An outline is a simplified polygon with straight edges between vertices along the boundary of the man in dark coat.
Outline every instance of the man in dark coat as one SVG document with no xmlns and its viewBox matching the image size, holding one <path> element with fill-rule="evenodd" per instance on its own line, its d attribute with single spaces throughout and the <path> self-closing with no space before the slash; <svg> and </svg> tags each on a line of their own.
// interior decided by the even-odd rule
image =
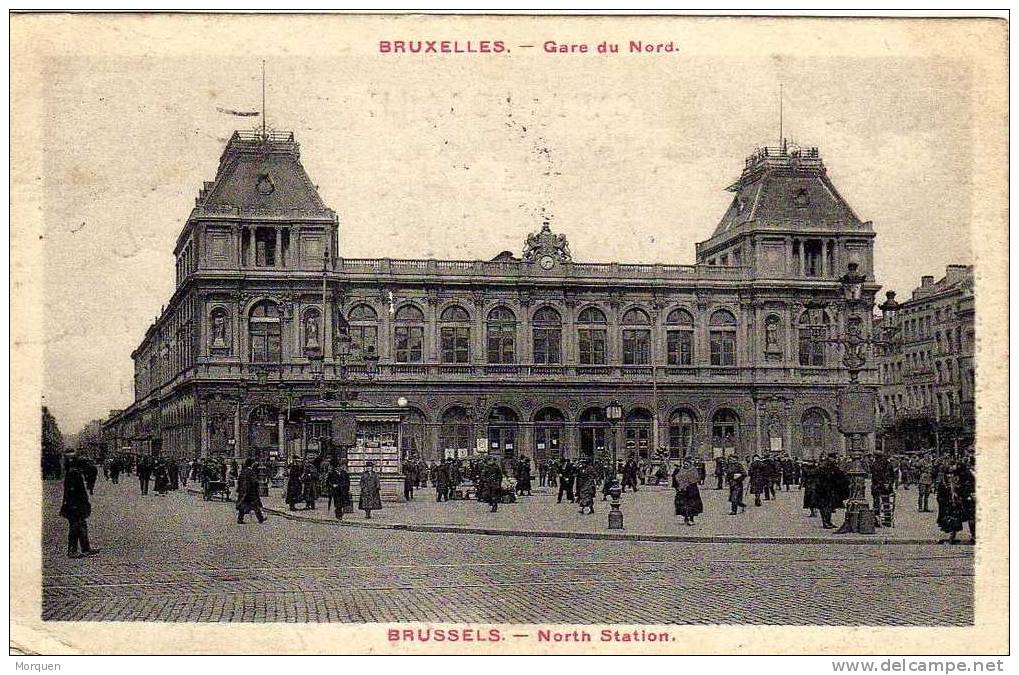
<svg viewBox="0 0 1019 675">
<path fill-rule="evenodd" d="M 327 478 L 327 483 L 329 487 L 331 499 L 335 512 L 335 517 L 342 520 L 343 514 L 348 507 L 352 505 L 350 486 L 350 476 L 345 467 L 342 463 L 339 467 L 331 466 Z"/>
<path fill-rule="evenodd" d="M 517 475 L 517 494 L 531 496 L 532 484 L 530 459 L 524 456 L 519 463 Z"/>
<path fill-rule="evenodd" d="M 300 464 L 295 461 L 291 465 L 288 471 L 288 477 L 285 496 L 285 501 L 291 511 L 297 510 L 296 504 L 302 500 L 303 494 L 303 487 L 302 480 L 303 470 Z"/>
<path fill-rule="evenodd" d="M 547 461 L 543 460 L 538 463 L 539 487 L 543 487 L 546 486 L 548 471 L 548 465 Z"/>
<path fill-rule="evenodd" d="M 809 517 L 816 517 L 816 511 L 817 509 L 815 497 L 816 489 L 816 478 L 817 468 L 815 462 L 811 460 L 804 460 L 799 467 L 800 485 L 803 491 L 803 497 L 802 508 L 810 510 Z"/>
<path fill-rule="evenodd" d="M 775 496 L 777 483 L 780 481 L 780 471 L 776 460 L 774 456 L 766 456 L 763 460 L 765 477 L 764 490 L 764 500 L 772 500 Z"/>
<path fill-rule="evenodd" d="M 166 463 L 164 459 L 158 458 L 154 464 L 153 470 L 154 488 L 158 495 L 165 495 L 169 488 L 169 480 Z"/>
<path fill-rule="evenodd" d="M 244 465 L 237 477 L 237 524 L 244 524 L 244 516 L 253 510 L 259 523 L 265 522 L 266 518 L 263 513 L 260 495 L 261 486 L 252 458 L 245 459 Z"/>
<path fill-rule="evenodd" d="M 382 508 L 381 499 L 381 489 L 380 480 L 374 469 L 374 462 L 367 462 L 366 467 L 360 478 L 359 509 L 365 511 L 366 519 L 371 519 L 371 510 L 379 510 Z"/>
<path fill-rule="evenodd" d="M 715 458 L 714 473 L 716 480 L 716 489 L 719 490 L 723 489 L 726 471 L 726 463 L 725 458 L 720 456 L 720 457 Z"/>
<path fill-rule="evenodd" d="M 727 464 L 727 471 L 726 478 L 729 488 L 729 496 L 728 500 L 731 506 L 731 510 L 730 515 L 737 515 L 737 509 L 738 507 L 744 511 L 746 506 L 743 500 L 744 485 L 746 477 L 746 472 L 740 461 L 736 457 L 731 457 Z"/>
<path fill-rule="evenodd" d="M 79 461 L 89 495 L 94 494 L 94 487 L 98 477 L 98 471 L 94 463 L 89 458 L 82 457 L 77 461 Z"/>
<path fill-rule="evenodd" d="M 934 467 L 930 458 L 925 456 L 917 465 L 915 474 L 918 491 L 918 512 L 930 512 L 929 503 L 929 497 L 932 491 L 932 487 L 934 483 Z"/>
<path fill-rule="evenodd" d="M 781 464 L 782 472 L 782 481 L 786 491 L 790 491 L 790 486 L 798 483 L 797 468 L 798 468 L 796 462 L 790 457 L 787 454 L 782 460 Z"/>
<path fill-rule="evenodd" d="M 937 523 L 940 529 L 950 535 L 943 543 L 955 544 L 957 535 L 964 523 L 968 524 L 972 542 L 975 543 L 975 478 L 965 459 L 959 459 L 952 462 L 950 466 L 940 474 L 937 487 L 938 512 Z"/>
<path fill-rule="evenodd" d="M 314 465 L 311 461 L 306 461 L 301 479 L 303 498 L 305 502 L 305 510 L 314 510 L 316 507 L 316 502 L 318 495 L 318 483 L 319 477 Z"/>
<path fill-rule="evenodd" d="M 878 451 L 871 464 L 871 491 L 873 504 L 873 508 L 876 513 L 880 512 L 880 502 L 882 497 L 893 493 L 895 484 L 895 468 L 886 455 L 882 452 Z"/>
<path fill-rule="evenodd" d="M 624 492 L 627 486 L 631 487 L 634 492 L 638 490 L 637 485 L 638 481 L 637 476 L 637 464 L 633 457 L 629 457 L 623 468 L 622 473 L 623 477 L 622 482 L 622 488 Z"/>
<path fill-rule="evenodd" d="M 577 499 L 580 509 L 581 514 L 585 513 L 585 509 L 589 509 L 588 514 L 594 514 L 594 499 L 597 487 L 597 473 L 592 462 L 588 461 L 583 463 L 576 477 Z"/>
<path fill-rule="evenodd" d="M 91 513 L 91 506 L 89 501 L 82 468 L 73 454 L 68 457 L 64 478 L 63 491 L 63 498 L 60 515 L 68 520 L 69 529 L 67 554 L 69 558 L 77 558 L 97 554 L 98 550 L 91 547 L 88 534 L 87 519 Z"/>
<path fill-rule="evenodd" d="M 566 459 L 561 466 L 559 470 L 558 483 L 559 490 L 558 491 L 557 503 L 561 503 L 565 494 L 569 502 L 574 502 L 574 492 L 573 488 L 576 471 L 570 459 Z"/>
<path fill-rule="evenodd" d="M 170 459 L 167 466 L 169 482 L 169 490 L 178 490 L 180 486 L 179 481 L 180 474 L 179 465 L 176 459 Z"/>
<path fill-rule="evenodd" d="M 489 503 L 491 512 L 497 512 L 499 504 L 502 498 L 502 486 L 503 472 L 499 462 L 494 458 L 490 458 L 488 462 L 485 466 L 482 473 L 482 481 L 484 484 L 487 503 Z"/>
<path fill-rule="evenodd" d="M 152 467 L 148 457 L 141 457 L 138 461 L 137 468 L 141 491 L 141 495 L 147 495 L 149 491 L 149 487 L 152 471 Z"/>
<path fill-rule="evenodd" d="M 431 478 L 432 482 L 436 490 L 436 502 L 449 501 L 450 483 L 450 464 L 447 459 L 444 459 L 432 469 Z"/>
<path fill-rule="evenodd" d="M 849 495 L 849 479 L 843 470 L 837 465 L 835 453 L 831 453 L 818 467 L 815 479 L 814 501 L 821 515 L 823 529 L 834 529 L 831 519 L 834 511 L 844 507 L 844 501 Z"/>
<path fill-rule="evenodd" d="M 750 491 L 754 496 L 755 506 L 762 506 L 761 496 L 767 489 L 767 485 L 770 480 L 766 464 L 758 455 L 754 455 L 748 470 L 750 485 Z"/>
</svg>

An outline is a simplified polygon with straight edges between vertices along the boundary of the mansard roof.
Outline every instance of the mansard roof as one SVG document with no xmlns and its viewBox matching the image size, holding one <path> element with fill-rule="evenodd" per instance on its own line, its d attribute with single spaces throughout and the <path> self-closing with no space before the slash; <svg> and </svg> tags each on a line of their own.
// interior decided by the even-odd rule
<svg viewBox="0 0 1019 675">
<path fill-rule="evenodd" d="M 816 148 L 791 148 L 785 144 L 780 148 L 762 148 L 747 158 L 741 177 L 727 189 L 735 194 L 731 203 L 714 232 L 713 237 L 725 234 L 745 224 L 752 223 L 755 229 L 770 229 L 816 231 L 841 231 L 852 230 L 871 231 L 871 224 L 862 222 L 832 184 Z"/>
<path fill-rule="evenodd" d="M 331 218 L 334 214 L 323 202 L 301 163 L 299 148 L 292 132 L 243 132 L 235 131 L 223 152 L 214 181 L 206 183 L 196 200 L 196 207 L 217 211 L 226 209 L 242 215 L 246 212 L 266 214 L 272 213 L 301 212 L 307 215 L 320 215 Z"/>
</svg>

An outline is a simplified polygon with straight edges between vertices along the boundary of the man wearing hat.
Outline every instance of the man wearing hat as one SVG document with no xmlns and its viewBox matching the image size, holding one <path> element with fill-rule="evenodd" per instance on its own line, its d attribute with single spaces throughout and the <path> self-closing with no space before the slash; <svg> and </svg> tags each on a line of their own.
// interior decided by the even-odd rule
<svg viewBox="0 0 1019 675">
<path fill-rule="evenodd" d="M 60 511 L 60 515 L 68 520 L 69 525 L 67 554 L 69 558 L 78 558 L 97 554 L 98 550 L 91 547 L 88 536 L 87 519 L 91 513 L 91 508 L 82 468 L 80 461 L 73 452 L 67 455 L 66 470 L 64 478 L 62 505 Z"/>
<path fill-rule="evenodd" d="M 378 475 L 374 472 L 374 462 L 368 461 L 360 479 L 359 509 L 365 511 L 366 519 L 371 519 L 371 510 L 379 510 L 382 508 L 380 482 Z"/>
</svg>

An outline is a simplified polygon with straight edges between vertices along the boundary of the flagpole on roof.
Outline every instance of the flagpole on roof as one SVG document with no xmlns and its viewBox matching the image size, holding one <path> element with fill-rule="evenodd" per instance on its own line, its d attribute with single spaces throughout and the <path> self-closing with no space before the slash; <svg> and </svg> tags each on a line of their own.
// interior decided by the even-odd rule
<svg viewBox="0 0 1019 675">
<path fill-rule="evenodd" d="M 262 133 L 263 141 L 266 137 L 266 109 L 265 86 L 265 61 L 263 58 L 262 63 Z"/>
</svg>

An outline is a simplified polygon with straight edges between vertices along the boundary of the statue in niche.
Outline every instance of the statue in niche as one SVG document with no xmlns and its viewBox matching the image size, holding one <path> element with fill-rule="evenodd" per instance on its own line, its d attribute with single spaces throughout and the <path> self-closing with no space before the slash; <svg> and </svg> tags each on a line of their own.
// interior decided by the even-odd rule
<svg viewBox="0 0 1019 675">
<path fill-rule="evenodd" d="M 773 352 L 779 351 L 779 325 L 777 320 L 770 319 L 766 322 L 765 337 L 765 347 L 766 351 Z"/>
<path fill-rule="evenodd" d="M 227 320 L 225 313 L 221 312 L 215 312 L 212 318 L 212 348 L 225 348 L 228 346 L 226 338 Z"/>
<path fill-rule="evenodd" d="M 305 319 L 306 341 L 306 348 L 317 348 L 319 345 L 319 319 L 318 315 L 314 313 L 310 313 Z"/>
</svg>

